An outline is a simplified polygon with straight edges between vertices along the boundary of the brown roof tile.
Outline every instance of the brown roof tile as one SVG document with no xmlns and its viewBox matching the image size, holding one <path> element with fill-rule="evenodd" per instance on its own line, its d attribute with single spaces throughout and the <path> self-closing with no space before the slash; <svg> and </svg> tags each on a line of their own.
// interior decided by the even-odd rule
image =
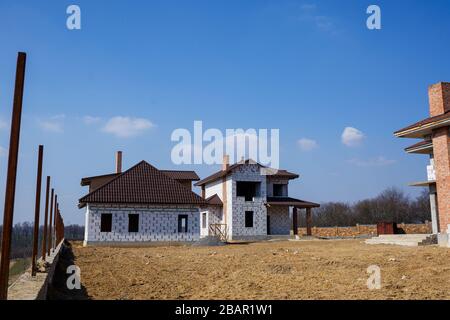
<svg viewBox="0 0 450 320">
<path fill-rule="evenodd" d="M 144 204 L 185 204 L 206 205 L 205 200 L 181 184 L 160 171 L 146 162 L 142 161 L 136 165 L 114 178 L 110 181 L 92 192 L 83 197 L 79 201 L 81 207 L 88 203 L 111 203 Z"/>
<path fill-rule="evenodd" d="M 174 170 L 159 170 L 162 172 L 167 175 L 173 179 L 178 180 L 183 180 L 198 181 L 201 179 L 200 178 L 196 173 L 195 171 Z"/>
<path fill-rule="evenodd" d="M 204 200 L 209 204 L 212 205 L 217 205 L 222 206 L 223 204 L 222 200 L 220 198 L 217 194 L 215 194 Z"/>
</svg>

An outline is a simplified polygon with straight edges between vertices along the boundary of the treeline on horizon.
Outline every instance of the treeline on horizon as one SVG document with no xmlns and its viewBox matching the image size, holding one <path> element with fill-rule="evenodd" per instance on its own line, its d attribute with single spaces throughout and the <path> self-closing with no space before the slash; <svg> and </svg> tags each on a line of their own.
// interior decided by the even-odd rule
<svg viewBox="0 0 450 320">
<path fill-rule="evenodd" d="M 16 223 L 13 227 L 11 238 L 11 259 L 18 259 L 31 257 L 32 253 L 33 241 L 33 234 L 34 224 L 30 222 L 25 222 L 21 223 Z M 67 239 L 78 240 L 82 240 L 84 236 L 84 226 L 76 225 L 69 225 L 65 227 L 65 236 Z M 43 226 L 40 226 L 39 231 L 39 238 L 38 242 L 39 246 L 38 253 L 41 254 L 43 231 Z M 0 242 L 3 234 L 3 225 L 0 225 Z M 1 243 L 0 246 L 1 249 Z"/>
<path fill-rule="evenodd" d="M 355 202 L 356 203 L 340 202 L 332 202 L 322 203 L 320 208 L 312 209 L 313 218 L 312 225 L 319 227 L 336 227 L 354 226 L 357 224 L 375 224 L 379 222 L 390 222 L 420 224 L 431 220 L 431 214 L 429 194 L 427 190 L 423 190 L 415 199 L 408 196 L 402 191 L 396 188 L 392 187 L 383 191 L 376 197 Z M 305 227 L 305 214 L 300 214 L 300 225 Z"/>
</svg>

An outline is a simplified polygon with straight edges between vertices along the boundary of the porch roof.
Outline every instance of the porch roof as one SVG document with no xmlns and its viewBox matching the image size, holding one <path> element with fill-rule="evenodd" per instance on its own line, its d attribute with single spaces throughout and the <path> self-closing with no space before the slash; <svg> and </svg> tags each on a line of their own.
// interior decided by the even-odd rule
<svg viewBox="0 0 450 320">
<path fill-rule="evenodd" d="M 302 200 L 289 197 L 267 197 L 267 204 L 271 206 L 292 206 L 298 208 L 309 208 L 320 207 L 320 204 L 319 204 L 312 202 Z"/>
</svg>

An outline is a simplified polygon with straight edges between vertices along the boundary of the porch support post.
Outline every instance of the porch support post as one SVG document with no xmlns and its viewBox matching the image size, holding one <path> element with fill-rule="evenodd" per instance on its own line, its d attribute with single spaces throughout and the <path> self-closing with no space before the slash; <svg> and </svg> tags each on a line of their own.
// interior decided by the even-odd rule
<svg viewBox="0 0 450 320">
<path fill-rule="evenodd" d="M 430 205 L 431 211 L 432 231 L 433 234 L 438 234 L 439 232 L 438 216 L 437 201 L 437 196 L 436 185 L 430 185 L 429 188 Z"/>
<path fill-rule="evenodd" d="M 295 207 L 293 207 L 293 234 L 294 236 L 298 235 L 298 219 L 297 208 Z"/>
<path fill-rule="evenodd" d="M 312 225 L 312 217 L 311 208 L 306 208 L 306 220 L 307 236 L 311 236 L 312 234 L 312 229 L 311 231 Z"/>
</svg>

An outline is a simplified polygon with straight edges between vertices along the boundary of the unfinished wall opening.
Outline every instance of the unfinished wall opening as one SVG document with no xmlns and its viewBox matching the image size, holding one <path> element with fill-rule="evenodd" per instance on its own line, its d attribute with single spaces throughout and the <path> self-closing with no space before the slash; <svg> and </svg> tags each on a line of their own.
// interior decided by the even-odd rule
<svg viewBox="0 0 450 320">
<path fill-rule="evenodd" d="M 207 226 L 207 212 L 203 212 L 202 215 L 202 228 L 206 228 Z"/>
<path fill-rule="evenodd" d="M 236 184 L 236 191 L 237 197 L 244 197 L 246 202 L 247 201 L 253 201 L 254 197 L 258 197 L 260 194 L 260 188 L 261 184 L 262 183 L 258 182 L 237 181 Z"/>
<path fill-rule="evenodd" d="M 245 227 L 247 228 L 251 228 L 253 227 L 253 223 L 254 213 L 253 211 L 245 211 Z"/>
<path fill-rule="evenodd" d="M 101 232 L 111 232 L 112 230 L 112 214 L 101 214 Z"/>
<path fill-rule="evenodd" d="M 129 214 L 128 216 L 129 220 L 128 227 L 128 232 L 133 233 L 139 232 L 139 214 Z"/>
<path fill-rule="evenodd" d="M 188 231 L 188 216 L 186 215 L 179 215 L 178 218 L 178 232 L 181 233 L 187 233 Z"/>
<path fill-rule="evenodd" d="M 283 184 L 273 184 L 273 195 L 274 197 L 278 197 L 287 196 L 287 185 Z"/>
</svg>

